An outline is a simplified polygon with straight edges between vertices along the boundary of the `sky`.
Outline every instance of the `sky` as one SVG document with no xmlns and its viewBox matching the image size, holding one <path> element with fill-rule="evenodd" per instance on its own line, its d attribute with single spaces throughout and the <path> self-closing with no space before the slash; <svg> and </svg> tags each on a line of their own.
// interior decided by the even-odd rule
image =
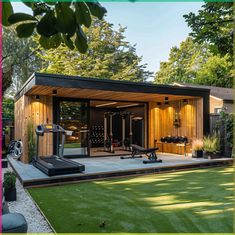
<svg viewBox="0 0 235 235">
<path fill-rule="evenodd" d="M 147 65 L 148 70 L 155 73 L 159 68 L 161 61 L 166 61 L 168 57 L 170 50 L 173 46 L 179 46 L 180 42 L 186 39 L 186 38 L 190 32 L 190 29 L 182 16 L 191 12 L 197 12 L 202 6 L 203 2 L 100 2 L 107 10 L 106 20 L 109 22 L 114 24 L 114 29 L 117 29 L 119 24 L 124 27 L 127 27 L 125 34 L 127 40 L 132 44 L 136 44 L 137 54 L 143 57 L 142 63 Z M 29 12 L 29 8 L 25 7 L 22 3 L 13 3 L 14 11 L 17 12 Z"/>
</svg>

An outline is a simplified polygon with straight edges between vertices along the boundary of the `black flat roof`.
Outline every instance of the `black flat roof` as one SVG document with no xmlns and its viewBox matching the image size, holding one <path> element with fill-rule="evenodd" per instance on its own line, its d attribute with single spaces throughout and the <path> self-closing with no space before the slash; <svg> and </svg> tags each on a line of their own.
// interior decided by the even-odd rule
<svg viewBox="0 0 235 235">
<path fill-rule="evenodd" d="M 193 87 L 182 87 L 171 85 L 154 84 L 149 82 L 138 82 L 124 81 L 105 79 L 85 77 L 53 74 L 41 73 L 34 73 L 25 83 L 21 89 L 15 96 L 15 100 L 17 100 L 29 91 L 35 86 L 39 85 L 44 86 L 56 87 L 73 88 L 85 89 L 100 90 L 124 92 L 146 93 L 153 94 L 168 94 L 177 95 L 196 96 L 200 97 L 207 96 L 211 93 L 209 89 Z"/>
</svg>

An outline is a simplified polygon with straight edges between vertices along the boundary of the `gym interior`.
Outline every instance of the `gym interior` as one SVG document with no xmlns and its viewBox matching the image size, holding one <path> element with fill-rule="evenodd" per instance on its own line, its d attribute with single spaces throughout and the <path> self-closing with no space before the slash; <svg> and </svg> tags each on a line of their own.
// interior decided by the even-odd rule
<svg viewBox="0 0 235 235">
<path fill-rule="evenodd" d="M 86 101 L 62 98 L 54 98 L 54 102 L 58 108 L 54 117 L 59 125 L 61 125 L 67 132 L 64 148 L 64 156 L 69 157 L 84 157 L 89 156 L 93 157 L 97 156 L 120 155 L 125 155 L 130 154 L 130 148 L 131 144 L 136 144 L 143 147 L 146 146 L 147 138 L 146 140 L 147 120 L 147 104 L 139 102 L 125 102 L 105 100 L 94 100 Z"/>
</svg>

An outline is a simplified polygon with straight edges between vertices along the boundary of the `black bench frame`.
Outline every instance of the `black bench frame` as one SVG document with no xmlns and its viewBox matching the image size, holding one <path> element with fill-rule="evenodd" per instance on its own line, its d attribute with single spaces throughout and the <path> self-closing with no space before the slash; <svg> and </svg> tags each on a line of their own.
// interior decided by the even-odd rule
<svg viewBox="0 0 235 235">
<path fill-rule="evenodd" d="M 148 160 L 144 160 L 143 162 L 144 164 L 151 163 L 158 163 L 162 162 L 162 160 L 157 158 L 156 151 L 158 150 L 157 146 L 156 148 L 144 148 L 140 146 L 133 144 L 132 145 L 132 153 L 130 157 L 119 157 L 122 159 L 127 159 L 142 158 L 142 155 L 138 155 L 141 154 L 145 154 L 148 158 Z"/>
</svg>

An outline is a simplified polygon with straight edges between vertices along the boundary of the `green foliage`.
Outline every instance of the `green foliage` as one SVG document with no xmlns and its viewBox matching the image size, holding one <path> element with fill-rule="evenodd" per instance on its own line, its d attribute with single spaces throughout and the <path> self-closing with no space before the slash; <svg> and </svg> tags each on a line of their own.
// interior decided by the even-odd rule
<svg viewBox="0 0 235 235">
<path fill-rule="evenodd" d="M 219 119 L 216 124 L 218 131 L 221 127 L 222 125 L 225 129 L 225 134 L 226 132 L 225 139 L 225 143 L 228 143 L 230 147 L 233 147 L 233 139 L 234 133 L 233 129 L 234 123 L 234 114 L 226 113 L 223 109 L 220 113 Z"/>
<path fill-rule="evenodd" d="M 220 145 L 218 136 L 215 134 L 211 135 L 209 135 L 204 137 L 203 139 L 203 143 L 204 149 L 206 152 L 216 152 L 220 150 Z"/>
<path fill-rule="evenodd" d="M 17 90 L 19 90 L 25 81 L 30 77 L 33 72 L 38 71 L 41 67 L 41 62 L 40 58 L 36 57 L 35 51 L 38 45 L 30 38 L 19 39 L 15 32 L 14 27 L 3 27 L 3 42 L 2 46 L 3 46 L 2 50 L 3 56 L 3 71 L 9 71 L 8 73 L 4 73 L 3 86 L 3 94 L 6 93 L 10 96 L 14 96 Z M 8 88 L 11 86 L 10 90 Z M 8 89 L 7 93 L 5 91 Z"/>
<path fill-rule="evenodd" d="M 226 55 L 222 57 L 218 55 L 210 56 L 207 60 L 196 73 L 195 83 L 204 85 L 208 85 L 222 87 L 232 87 L 233 85 L 233 78 L 232 74 L 233 68 L 233 64 L 231 58 L 227 53 Z"/>
<path fill-rule="evenodd" d="M 7 190 L 15 188 L 16 180 L 16 176 L 14 172 L 7 171 L 9 172 L 4 173 L 4 177 L 3 184 L 4 189 Z"/>
<path fill-rule="evenodd" d="M 3 2 L 3 25 L 6 26 L 17 24 L 16 29 L 18 37 L 23 38 L 23 37 L 28 38 L 35 32 L 42 38 L 38 42 L 46 49 L 59 47 L 63 41 L 67 46 L 67 41 L 71 42 L 68 47 L 71 48 L 75 46 L 79 52 L 84 53 L 86 52 L 88 47 L 87 38 L 83 32 L 84 28 L 82 26 L 89 28 L 91 23 L 91 15 L 101 20 L 106 12 L 106 9 L 103 7 L 96 1 L 89 2 L 85 1 L 65 1 L 67 2 L 56 1 L 52 2 L 40 1 L 34 2 L 22 2 L 33 11 L 33 15 L 22 13 L 14 13 L 10 2 Z"/>
<path fill-rule="evenodd" d="M 144 81 L 151 76 L 151 72 L 145 71 L 146 65 L 140 65 L 142 58 L 137 55 L 135 47 L 126 41 L 124 36 L 125 28 L 121 27 L 116 31 L 113 29 L 113 25 L 105 21 L 94 20 L 90 28 L 84 31 L 89 41 L 89 48 L 85 54 L 81 54 L 74 50 L 68 50 L 66 45 L 63 42 L 58 48 L 45 51 L 41 47 L 38 53 L 38 57 L 44 61 L 43 72 L 52 73 L 71 75 L 76 75 L 88 77 L 105 78 L 117 80 L 121 80 Z M 79 41 L 75 43 L 81 44 L 82 42 Z M 37 36 L 36 41 L 40 40 Z M 82 38 L 79 36 L 77 40 Z M 66 44 L 70 44 L 70 40 Z M 71 42 L 71 48 L 73 45 Z"/>
<path fill-rule="evenodd" d="M 198 14 L 192 13 L 192 12 L 184 16 L 188 25 L 192 30 L 190 34 L 195 40 L 196 42 L 201 43 L 207 42 L 210 46 L 210 50 L 215 54 L 219 53 L 223 56 L 227 54 L 233 55 L 233 39 L 232 37 L 234 24 L 233 23 L 233 1 L 229 2 L 207 2 L 203 5 L 201 10 L 198 11 Z"/>
<path fill-rule="evenodd" d="M 36 153 L 36 142 L 35 133 L 35 129 L 33 121 L 30 120 L 28 123 L 27 127 L 28 141 L 28 158 L 29 162 L 31 162 L 33 157 L 35 157 Z"/>
<path fill-rule="evenodd" d="M 205 43 L 201 44 L 195 42 L 190 37 L 181 43 L 179 47 L 173 47 L 170 52 L 169 58 L 167 62 L 161 62 L 159 71 L 156 73 L 155 80 L 156 83 L 162 83 L 167 84 L 175 82 L 194 83 L 194 84 L 209 85 L 225 87 L 232 87 L 233 83 L 233 73 L 232 75 L 233 68 L 232 59 L 230 55 L 226 54 L 225 56 L 215 55 L 212 54 L 209 49 L 209 45 Z"/>
<path fill-rule="evenodd" d="M 3 119 L 7 119 L 14 120 L 14 101 L 13 99 L 3 98 L 2 103 L 2 117 Z"/>
</svg>

